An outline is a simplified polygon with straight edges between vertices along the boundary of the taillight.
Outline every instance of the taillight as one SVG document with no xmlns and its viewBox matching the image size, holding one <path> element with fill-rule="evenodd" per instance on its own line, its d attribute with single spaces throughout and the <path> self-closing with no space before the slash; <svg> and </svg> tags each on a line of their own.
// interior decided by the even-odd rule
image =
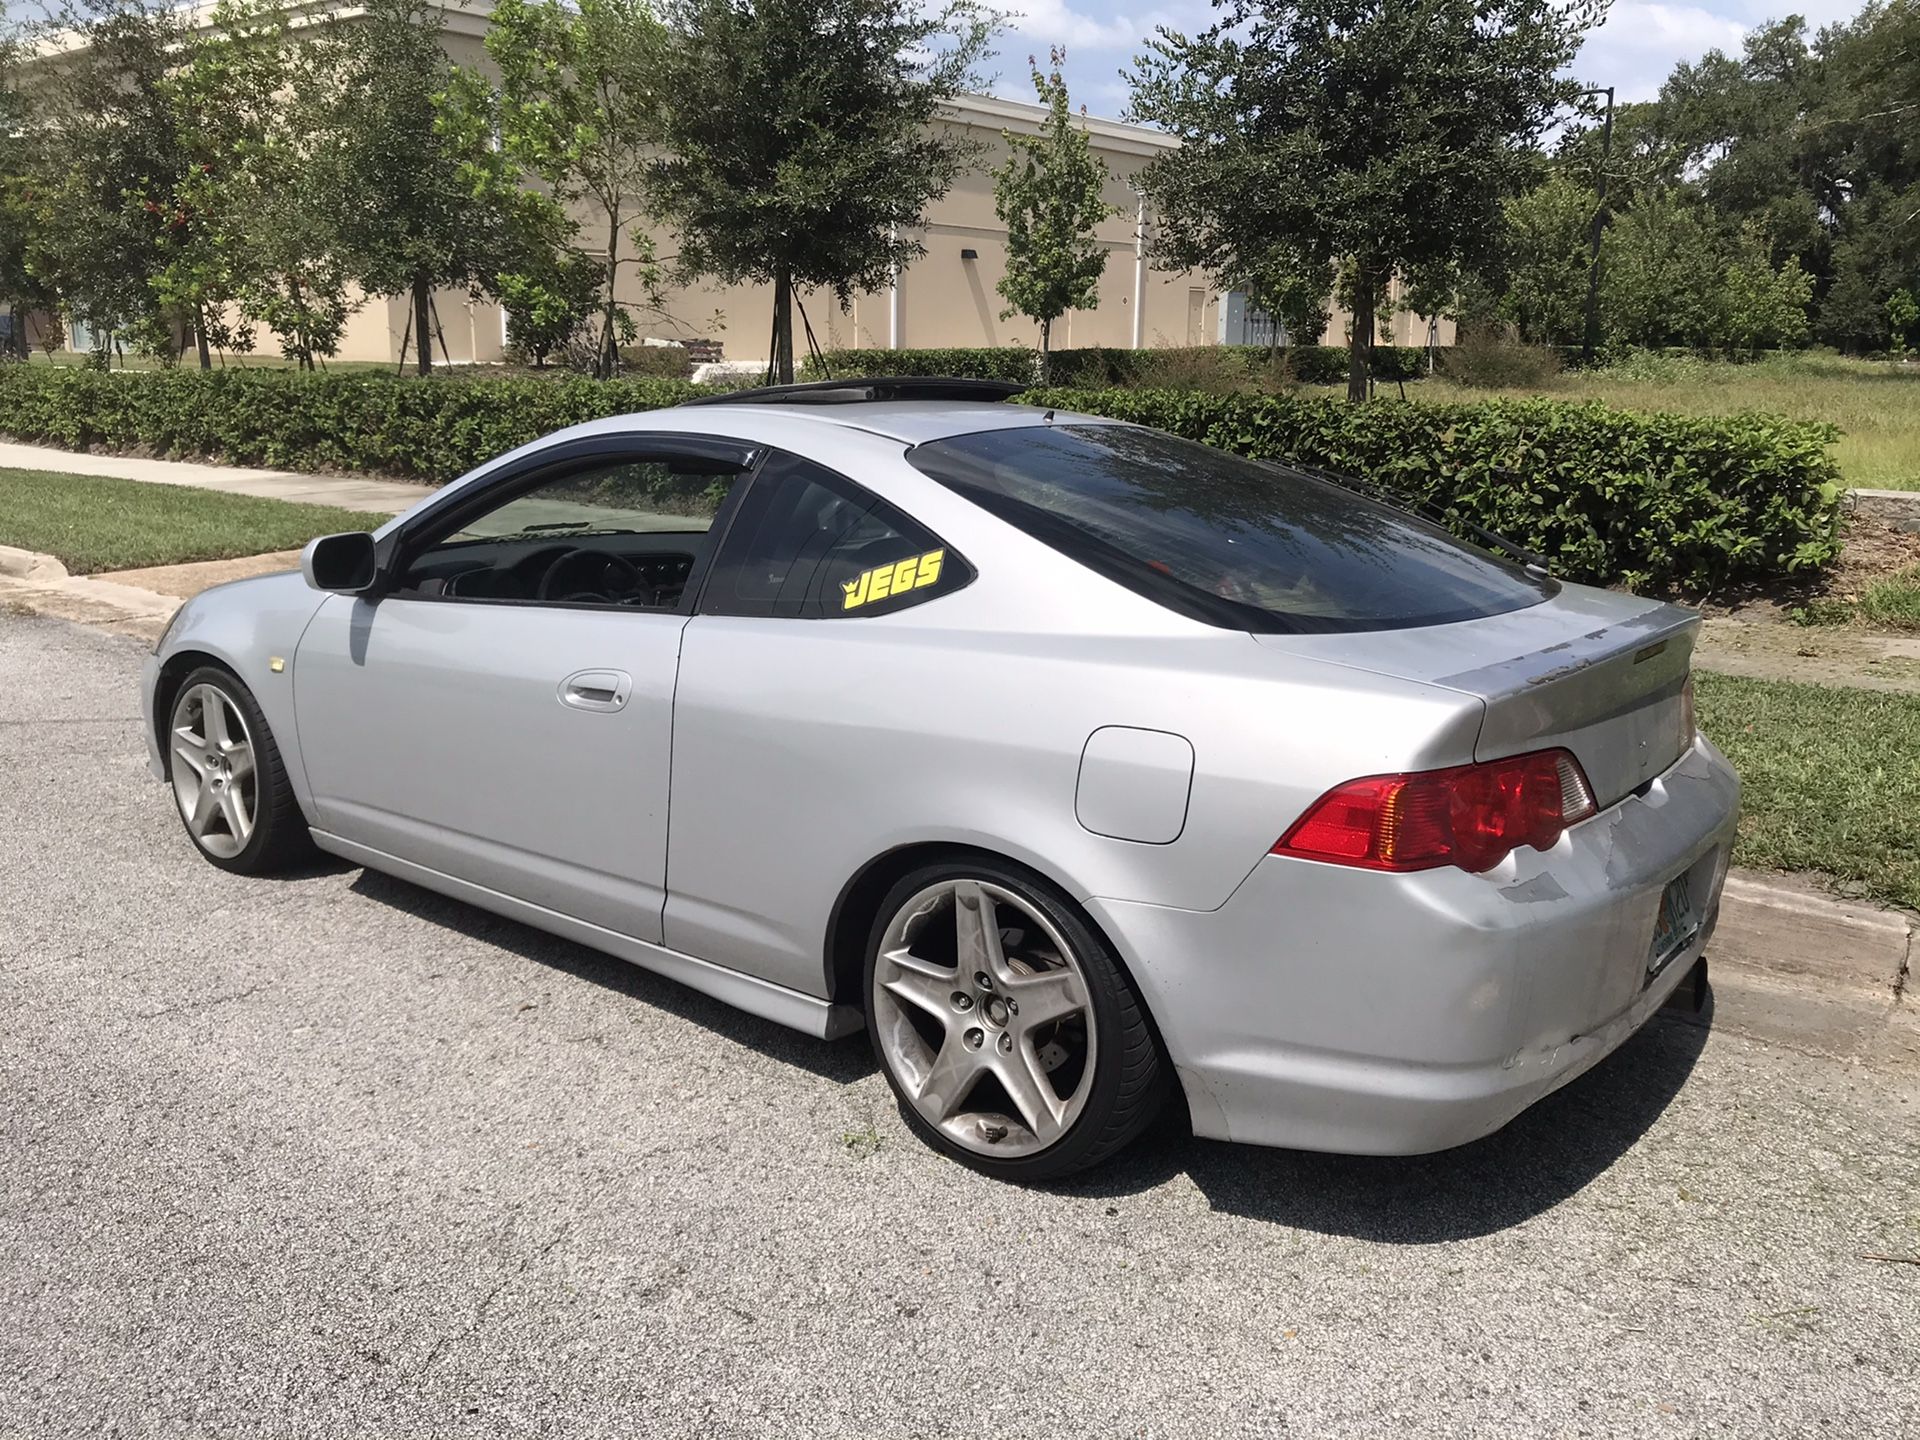
<svg viewBox="0 0 1920 1440">
<path fill-rule="evenodd" d="M 1697 735 L 1697 727 L 1694 679 L 1690 670 L 1681 691 L 1681 736 L 1684 747 L 1692 747 Z"/>
<path fill-rule="evenodd" d="M 1364 777 L 1336 787 L 1318 800 L 1273 847 L 1273 853 L 1379 870 L 1408 871 L 1452 865 L 1474 873 L 1488 870 L 1519 846 L 1550 849 L 1569 826 L 1596 813 L 1592 791 L 1576 759 L 1566 750 L 1547 750 L 1487 762 L 1432 771 Z"/>
</svg>

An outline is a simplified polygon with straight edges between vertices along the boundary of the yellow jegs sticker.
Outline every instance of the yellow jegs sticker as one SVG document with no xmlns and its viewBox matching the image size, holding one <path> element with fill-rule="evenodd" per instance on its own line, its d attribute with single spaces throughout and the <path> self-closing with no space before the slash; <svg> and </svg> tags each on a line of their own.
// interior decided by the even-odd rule
<svg viewBox="0 0 1920 1440">
<path fill-rule="evenodd" d="M 844 601 L 843 608 L 848 610 L 934 584 L 940 578 L 945 550 L 938 549 L 862 572 L 851 581 L 843 583 Z"/>
</svg>

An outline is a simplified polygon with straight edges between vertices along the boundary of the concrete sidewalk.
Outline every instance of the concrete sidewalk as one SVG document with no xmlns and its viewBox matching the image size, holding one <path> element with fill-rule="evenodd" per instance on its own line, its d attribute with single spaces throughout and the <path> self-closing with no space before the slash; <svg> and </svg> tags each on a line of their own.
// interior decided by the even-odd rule
<svg viewBox="0 0 1920 1440">
<path fill-rule="evenodd" d="M 433 491 L 431 486 L 344 476 L 328 476 L 204 463 L 159 460 L 73 451 L 0 441 L 0 467 L 106 477 L 150 483 L 183 486 L 380 513 L 395 513 L 409 508 Z"/>
</svg>

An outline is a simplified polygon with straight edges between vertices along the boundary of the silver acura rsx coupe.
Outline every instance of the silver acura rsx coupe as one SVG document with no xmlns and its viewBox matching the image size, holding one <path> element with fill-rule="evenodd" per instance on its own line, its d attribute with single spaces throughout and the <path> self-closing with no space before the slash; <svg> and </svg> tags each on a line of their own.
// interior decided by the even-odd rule
<svg viewBox="0 0 1920 1440">
<path fill-rule="evenodd" d="M 1738 779 L 1693 723 L 1690 610 L 1557 581 L 1326 477 L 1234 456 L 1142 427 L 1000 402 L 1014 386 L 903 379 L 778 388 L 568 428 L 484 465 L 375 532 L 314 540 L 296 573 L 225 584 L 183 605 L 143 673 L 152 762 L 203 856 L 231 871 L 266 872 L 317 847 L 636 962 L 744 1009 L 829 1039 L 865 1029 L 909 1126 L 935 1148 L 995 1176 L 1045 1180 L 1091 1165 L 1126 1145 L 1177 1092 L 1197 1134 L 1256 1144 L 1391 1154 L 1431 1151 L 1482 1137 L 1610 1053 L 1695 969 L 1715 920 L 1737 814 Z"/>
</svg>

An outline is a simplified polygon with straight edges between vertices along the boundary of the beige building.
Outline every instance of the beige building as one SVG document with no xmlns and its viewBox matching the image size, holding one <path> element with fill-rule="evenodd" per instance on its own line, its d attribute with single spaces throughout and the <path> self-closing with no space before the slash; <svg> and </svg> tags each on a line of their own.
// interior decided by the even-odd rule
<svg viewBox="0 0 1920 1440">
<path fill-rule="evenodd" d="M 1047 112 L 1042 107 L 988 96 L 964 96 L 950 104 L 948 122 L 981 144 L 981 157 L 927 213 L 917 235 L 925 250 L 882 291 L 858 294 L 844 311 L 829 292 L 800 292 L 799 300 L 822 348 L 911 348 L 1037 345 L 1038 325 L 1022 316 L 1001 317 L 1006 306 L 996 287 L 1005 270 L 1006 231 L 994 212 L 992 172 L 1008 153 L 1004 133 L 1036 133 Z M 1150 160 L 1177 148 L 1178 142 L 1160 131 L 1099 118 L 1084 120 L 1094 151 L 1111 173 L 1106 195 L 1115 212 L 1096 232 L 1109 256 L 1095 307 L 1070 312 L 1054 323 L 1052 341 L 1056 348 L 1091 346 L 1134 348 L 1267 342 L 1271 332 L 1265 317 L 1249 312 L 1243 296 L 1215 292 L 1202 274 L 1158 269 L 1146 255 L 1153 217 L 1133 178 Z M 696 337 L 719 340 L 729 360 L 765 361 L 771 326 L 771 287 L 692 285 L 669 290 L 663 315 L 639 318 L 641 336 L 668 341 Z M 435 352 L 458 364 L 500 361 L 505 354 L 507 322 L 500 305 L 446 290 L 435 297 Z M 405 295 L 366 300 L 349 319 L 337 359 L 398 362 L 410 337 L 411 302 Z M 493 69 L 483 47 L 493 0 L 450 0 L 443 10 L 443 44 L 454 62 L 487 73 Z M 1395 343 L 1426 344 L 1429 324 L 1421 317 L 1397 312 L 1393 323 Z M 676 240 L 664 227 L 652 232 L 657 254 L 670 271 Z M 1336 313 L 1325 338 L 1339 344 L 1346 334 L 1346 315 Z M 69 337 L 75 348 L 91 348 L 92 338 L 83 332 Z M 1452 323 L 1443 320 L 1437 343 L 1452 343 Z M 806 354 L 804 332 L 796 325 L 796 359 Z M 272 335 L 257 337 L 263 352 L 274 353 Z"/>
</svg>

